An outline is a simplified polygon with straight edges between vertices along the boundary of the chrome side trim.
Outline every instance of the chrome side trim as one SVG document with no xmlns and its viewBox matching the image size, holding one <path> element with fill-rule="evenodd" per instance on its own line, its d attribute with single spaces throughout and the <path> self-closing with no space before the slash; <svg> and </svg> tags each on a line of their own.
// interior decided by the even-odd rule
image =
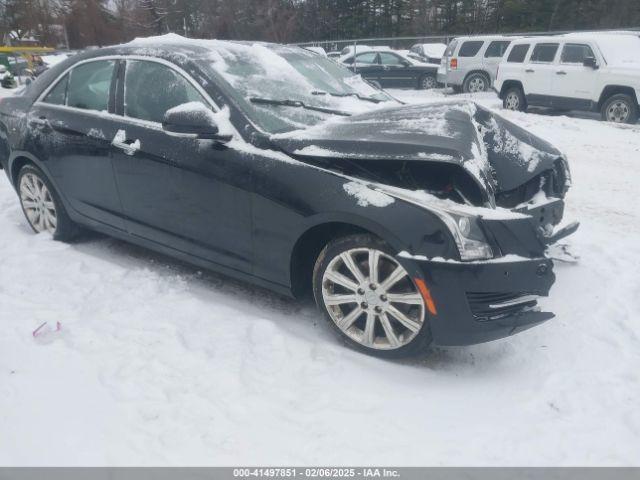
<svg viewBox="0 0 640 480">
<path fill-rule="evenodd" d="M 503 302 L 489 305 L 489 308 L 494 309 L 499 309 L 518 305 L 523 304 L 530 303 L 536 301 L 540 297 L 537 295 L 527 295 Z"/>
</svg>

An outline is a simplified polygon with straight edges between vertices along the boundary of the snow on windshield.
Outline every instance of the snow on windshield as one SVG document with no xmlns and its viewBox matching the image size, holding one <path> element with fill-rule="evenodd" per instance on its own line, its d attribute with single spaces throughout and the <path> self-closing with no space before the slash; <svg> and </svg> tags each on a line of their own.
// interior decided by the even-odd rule
<svg viewBox="0 0 640 480">
<path fill-rule="evenodd" d="M 188 39 L 174 34 L 164 36 L 136 39 L 132 44 L 143 48 L 163 44 L 203 47 L 205 53 L 197 55 L 193 59 L 207 71 L 222 79 L 231 87 L 227 91 L 260 127 L 270 132 L 282 132 L 312 126 L 333 116 L 328 113 L 308 110 L 300 106 L 266 105 L 257 105 L 250 100 L 257 98 L 281 101 L 294 100 L 308 106 L 320 107 L 350 114 L 365 112 L 393 102 L 392 98 L 374 88 L 357 75 L 329 59 L 297 47 L 259 43 Z M 372 98 L 380 103 L 371 102 Z"/>
</svg>

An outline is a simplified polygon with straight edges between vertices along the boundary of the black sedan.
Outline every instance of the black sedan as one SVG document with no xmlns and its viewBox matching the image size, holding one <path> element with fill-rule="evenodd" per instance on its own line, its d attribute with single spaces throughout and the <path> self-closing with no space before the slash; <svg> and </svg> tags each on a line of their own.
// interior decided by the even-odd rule
<svg viewBox="0 0 640 480">
<path fill-rule="evenodd" d="M 342 63 L 351 70 L 359 74 L 371 83 L 381 88 L 400 88 L 431 89 L 437 87 L 437 72 L 438 66 L 405 57 L 393 51 L 367 51 L 342 59 Z"/>
<path fill-rule="evenodd" d="M 576 228 L 552 232 L 563 215 L 563 198 L 570 181 L 566 159 L 550 145 L 475 104 L 459 102 L 405 107 L 332 61 L 296 47 L 234 42 L 186 40 L 175 35 L 83 53 L 49 69 L 20 95 L 0 101 L 0 162 L 18 195 L 27 220 L 35 232 L 48 232 L 59 241 L 73 239 L 81 229 L 92 229 L 295 297 L 311 294 L 335 331 L 348 343 L 368 353 L 384 356 L 411 355 L 430 344 L 463 345 L 507 336 L 553 317 L 535 306 L 538 296 L 547 295 L 554 280 L 552 261 L 544 256 L 546 246 Z"/>
</svg>

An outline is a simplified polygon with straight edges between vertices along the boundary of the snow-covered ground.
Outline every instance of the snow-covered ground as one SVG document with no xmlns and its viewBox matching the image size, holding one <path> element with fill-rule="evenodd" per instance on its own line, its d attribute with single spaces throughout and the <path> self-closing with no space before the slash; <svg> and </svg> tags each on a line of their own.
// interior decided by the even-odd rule
<svg viewBox="0 0 640 480">
<path fill-rule="evenodd" d="M 569 240 L 571 250 L 582 258 L 577 264 L 557 264 L 557 282 L 545 304 L 558 317 L 544 325 L 508 339 L 466 348 L 439 348 L 423 358 L 402 362 L 382 361 L 353 352 L 337 341 L 314 308 L 174 261 L 115 240 L 96 236 L 70 246 L 31 233 L 6 178 L 0 179 L 0 465 L 224 465 L 249 464 L 538 465 L 640 465 L 640 189 L 640 126 L 613 126 L 589 119 L 505 112 L 506 116 L 556 144 L 569 155 L 575 183 L 568 197 L 567 217 L 582 220 L 581 230 Z M 432 101 L 443 96 L 437 92 L 394 91 L 408 102 Z M 33 338 L 32 332 L 44 322 L 61 323 L 61 330 Z M 495 95 L 485 94 L 474 98 L 485 105 L 499 108 Z"/>
</svg>

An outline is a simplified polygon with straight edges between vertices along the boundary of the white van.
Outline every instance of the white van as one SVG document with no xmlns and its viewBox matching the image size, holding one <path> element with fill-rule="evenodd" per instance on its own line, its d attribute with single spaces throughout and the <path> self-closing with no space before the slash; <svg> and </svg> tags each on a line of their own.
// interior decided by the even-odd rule
<svg viewBox="0 0 640 480">
<path fill-rule="evenodd" d="M 458 37 L 450 42 L 442 59 L 438 72 L 438 82 L 453 87 L 456 92 L 477 92 L 489 90 L 495 79 L 498 65 L 511 42 L 516 38 L 498 35 L 491 36 L 478 36 Z"/>
<path fill-rule="evenodd" d="M 604 120 L 620 123 L 636 123 L 639 115 L 640 83 L 640 38 L 638 34 L 612 33 L 577 33 L 557 36 L 524 38 L 513 42 L 499 68 L 495 88 L 507 109 L 524 111 L 529 106 L 549 107 L 562 110 L 575 110 L 599 112 Z"/>
</svg>

